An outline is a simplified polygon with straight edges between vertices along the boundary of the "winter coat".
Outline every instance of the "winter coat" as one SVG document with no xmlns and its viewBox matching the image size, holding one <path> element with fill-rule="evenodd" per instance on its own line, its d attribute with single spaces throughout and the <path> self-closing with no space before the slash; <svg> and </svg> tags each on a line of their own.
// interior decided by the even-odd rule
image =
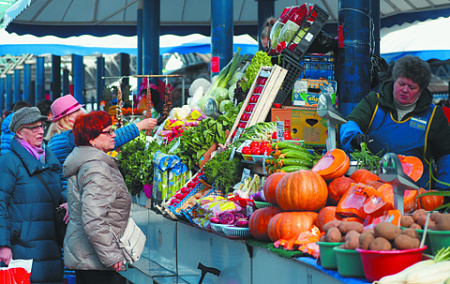
<svg viewBox="0 0 450 284">
<path fill-rule="evenodd" d="M 429 164 L 434 161 L 437 167 L 436 178 L 444 182 L 450 182 L 450 138 L 450 129 L 448 121 L 441 107 L 432 104 L 433 97 L 428 89 L 424 89 L 416 103 L 414 110 L 407 114 L 399 122 L 397 112 L 394 106 L 393 81 L 388 81 L 382 84 L 379 93 L 371 92 L 355 107 L 348 117 L 349 122 L 340 126 L 341 143 L 345 152 L 353 152 L 351 141 L 355 135 L 362 133 L 367 134 L 374 140 L 366 145 L 372 153 L 380 153 L 393 152 L 398 154 L 415 156 L 422 160 L 424 167 L 423 176 L 417 183 L 422 187 L 429 187 Z M 448 188 L 444 184 L 437 183 L 431 187 L 438 189 Z"/>
<path fill-rule="evenodd" d="M 61 251 L 55 239 L 53 215 L 55 203 L 43 184 L 37 176 L 39 174 L 46 183 L 54 196 L 61 198 L 61 185 L 58 172 L 61 166 L 56 157 L 50 149 L 46 148 L 45 153 L 46 163 L 44 164 L 36 159 L 14 139 L 11 142 L 11 150 L 0 157 L 0 247 L 11 247 L 13 259 L 33 259 L 31 278 L 31 283 L 63 283 L 63 265 Z"/>
<path fill-rule="evenodd" d="M 10 123 L 12 119 L 12 117 L 14 113 L 11 113 L 4 119 L 1 125 L 1 137 L 0 144 L 1 142 L 0 149 L 0 155 L 2 155 L 8 152 L 10 148 L 11 139 L 14 137 L 15 133 L 11 132 L 9 128 Z"/>
<path fill-rule="evenodd" d="M 48 145 L 53 151 L 62 165 L 63 165 L 67 157 L 72 151 L 76 147 L 72 130 L 70 130 L 54 135 L 49 141 Z M 115 147 L 117 148 L 139 136 L 139 130 L 135 124 L 129 124 L 125 126 L 116 130 Z M 67 188 L 67 179 L 63 175 L 61 170 L 60 175 L 64 193 Z"/>
<path fill-rule="evenodd" d="M 119 169 L 117 159 L 109 156 L 102 151 L 90 146 L 81 146 L 75 148 L 67 158 L 63 166 L 64 176 L 68 178 L 68 188 L 67 192 L 70 217 L 64 243 L 64 257 L 65 265 L 69 268 L 79 270 L 111 270 L 112 265 L 125 259 L 123 254 L 115 240 L 111 231 L 117 236 L 122 235 L 127 224 L 131 206 L 131 198 Z"/>
</svg>

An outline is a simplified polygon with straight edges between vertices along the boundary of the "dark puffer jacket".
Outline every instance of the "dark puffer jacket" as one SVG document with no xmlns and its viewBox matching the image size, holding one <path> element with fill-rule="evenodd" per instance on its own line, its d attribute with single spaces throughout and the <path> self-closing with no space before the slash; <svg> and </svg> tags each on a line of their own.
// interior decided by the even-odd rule
<svg viewBox="0 0 450 284">
<path fill-rule="evenodd" d="M 12 117 L 14 113 L 11 113 L 4 119 L 1 125 L 1 137 L 0 154 L 3 155 L 9 151 L 10 147 L 11 140 L 14 136 L 15 134 L 14 133 L 10 131 L 9 127 Z"/>
<path fill-rule="evenodd" d="M 46 148 L 46 163 L 44 164 L 36 159 L 13 138 L 10 151 L 0 157 L 0 247 L 11 247 L 13 259 L 33 259 L 33 263 L 31 275 L 31 283 L 63 283 L 63 265 L 60 248 L 55 240 L 53 213 L 56 204 L 37 175 L 38 173 L 46 183 L 54 196 L 61 198 L 61 185 L 58 173 L 61 166 L 53 152 Z"/>
</svg>

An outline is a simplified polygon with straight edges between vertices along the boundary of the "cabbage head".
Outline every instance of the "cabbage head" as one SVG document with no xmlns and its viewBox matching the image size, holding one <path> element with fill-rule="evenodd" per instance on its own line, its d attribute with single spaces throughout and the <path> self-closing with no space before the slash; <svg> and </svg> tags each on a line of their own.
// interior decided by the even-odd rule
<svg viewBox="0 0 450 284">
<path fill-rule="evenodd" d="M 229 104 L 231 105 L 233 104 L 231 100 L 223 100 L 222 102 L 221 100 L 219 107 L 219 111 L 222 113 L 224 113 L 225 109 L 225 106 Z"/>
<path fill-rule="evenodd" d="M 213 89 L 211 93 L 211 97 L 213 98 L 219 103 L 224 100 L 229 98 L 228 90 L 225 88 L 221 87 L 217 87 Z"/>
</svg>

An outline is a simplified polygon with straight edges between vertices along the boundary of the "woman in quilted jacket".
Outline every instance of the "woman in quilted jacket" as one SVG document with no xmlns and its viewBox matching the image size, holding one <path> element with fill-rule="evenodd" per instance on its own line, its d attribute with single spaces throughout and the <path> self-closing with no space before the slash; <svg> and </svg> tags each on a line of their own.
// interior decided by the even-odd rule
<svg viewBox="0 0 450 284">
<path fill-rule="evenodd" d="M 67 230 L 64 243 L 64 260 L 67 267 L 75 270 L 77 284 L 98 283 L 110 284 L 127 282 L 118 272 L 122 269 L 124 255 L 115 241 L 114 235 L 118 236 L 122 235 L 125 229 L 130 212 L 131 204 L 131 198 L 119 169 L 117 160 L 106 153 L 115 148 L 115 134 L 110 116 L 105 111 L 95 111 L 79 117 L 75 122 L 73 131 L 76 147 L 67 158 L 63 167 L 64 176 L 68 178 L 67 194 L 70 214 L 70 220 Z"/>
<path fill-rule="evenodd" d="M 55 203 L 65 202 L 61 192 L 61 185 L 58 172 L 61 166 L 53 152 L 43 144 L 44 123 L 48 118 L 42 115 L 37 107 L 25 107 L 15 112 L 8 127 L 15 135 L 11 142 L 10 151 L 0 157 L 0 260 L 8 264 L 11 259 L 33 259 L 31 275 L 31 283 L 44 283 L 63 284 L 63 265 L 60 247 L 55 239 L 53 212 L 55 208 Z"/>
</svg>

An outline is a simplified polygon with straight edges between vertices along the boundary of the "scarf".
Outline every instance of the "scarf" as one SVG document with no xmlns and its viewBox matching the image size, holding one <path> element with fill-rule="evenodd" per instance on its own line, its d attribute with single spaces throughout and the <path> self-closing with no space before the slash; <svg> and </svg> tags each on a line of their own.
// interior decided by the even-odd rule
<svg viewBox="0 0 450 284">
<path fill-rule="evenodd" d="M 405 105 L 400 104 L 394 96 L 394 107 L 396 108 L 397 112 L 398 120 L 401 121 L 406 114 L 414 110 L 416 106 L 417 101 L 420 96 L 416 99 L 416 101 L 411 104 Z"/>
<path fill-rule="evenodd" d="M 45 163 L 45 152 L 44 145 L 46 144 L 42 144 L 41 147 L 38 147 L 30 145 L 29 143 L 24 140 L 19 138 L 20 137 L 16 137 L 16 141 L 23 147 L 35 158 L 43 163 Z"/>
</svg>

